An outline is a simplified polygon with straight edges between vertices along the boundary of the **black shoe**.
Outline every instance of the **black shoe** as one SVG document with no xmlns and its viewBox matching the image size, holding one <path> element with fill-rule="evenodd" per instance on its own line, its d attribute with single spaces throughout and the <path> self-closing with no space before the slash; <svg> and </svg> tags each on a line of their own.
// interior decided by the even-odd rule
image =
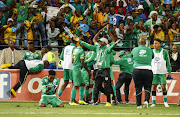
<svg viewBox="0 0 180 117">
<path fill-rule="evenodd" d="M 129 104 L 129 102 L 127 101 L 125 101 L 125 104 Z"/>
<path fill-rule="evenodd" d="M 123 102 L 121 101 L 119 101 L 119 104 L 123 104 Z"/>
</svg>

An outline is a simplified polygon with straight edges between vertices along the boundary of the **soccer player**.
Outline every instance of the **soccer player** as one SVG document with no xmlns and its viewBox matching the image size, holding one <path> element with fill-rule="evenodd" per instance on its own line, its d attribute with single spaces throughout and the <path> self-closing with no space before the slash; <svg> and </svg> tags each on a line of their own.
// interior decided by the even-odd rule
<svg viewBox="0 0 180 117">
<path fill-rule="evenodd" d="M 85 92 L 84 90 L 85 96 L 85 102 L 88 103 L 89 103 L 89 93 L 90 79 L 91 79 L 88 73 L 85 68 L 82 68 L 81 73 L 83 79 L 85 84 Z M 89 71 L 91 71 L 92 68 L 95 63 L 96 53 L 93 51 L 91 51 L 87 53 L 85 58 L 85 62 Z"/>
<path fill-rule="evenodd" d="M 136 91 L 136 98 L 137 108 L 142 108 L 141 103 L 142 88 L 144 85 L 145 93 L 145 97 L 144 108 L 148 108 L 148 105 L 150 97 L 152 82 L 153 78 L 153 74 L 151 69 L 151 63 L 153 55 L 153 53 L 151 49 L 146 47 L 146 40 L 142 38 L 139 41 L 139 47 L 134 48 L 131 53 L 131 55 L 133 59 L 134 63 L 133 65 L 134 69 L 132 75 L 134 80 Z"/>
<path fill-rule="evenodd" d="M 114 63 L 115 65 L 119 65 L 121 73 L 120 75 L 119 73 L 119 77 L 116 84 L 116 93 L 118 100 L 118 101 L 121 105 L 123 103 L 121 97 L 120 89 L 123 84 L 125 83 L 125 91 L 124 89 L 125 95 L 125 103 L 128 104 L 129 100 L 128 101 L 129 93 L 129 86 L 131 82 L 133 69 L 133 62 L 131 57 L 127 55 L 125 51 L 123 50 L 121 51 L 120 51 L 119 55 L 120 59 L 116 61 L 114 61 Z"/>
<path fill-rule="evenodd" d="M 45 77 L 41 80 L 42 82 L 42 92 L 41 99 L 39 103 L 39 107 L 45 107 L 49 104 L 50 104 L 54 107 L 64 107 L 64 106 L 61 101 L 62 100 L 59 100 L 55 94 L 56 94 L 57 88 L 59 84 L 59 79 L 57 78 L 55 78 L 55 74 L 56 74 L 54 70 L 49 70 L 49 75 Z"/>
<path fill-rule="evenodd" d="M 114 43 L 111 46 L 107 47 L 108 41 L 106 38 L 102 38 L 101 37 L 99 45 L 96 41 L 97 45 L 96 46 L 90 45 L 86 43 L 78 38 L 76 38 L 76 41 L 79 41 L 80 44 L 89 49 L 96 52 L 98 54 L 96 58 L 96 62 L 98 70 L 97 70 L 96 74 L 96 78 L 94 78 L 98 81 L 95 81 L 95 85 L 97 86 L 98 92 L 96 89 L 95 92 L 95 96 L 94 103 L 96 103 L 99 91 L 100 91 L 104 93 L 107 97 L 107 101 L 106 106 L 112 106 L 110 102 L 110 96 L 111 92 L 113 92 L 112 90 L 110 74 L 110 57 L 113 47 L 121 40 L 119 40 L 115 42 L 115 39 L 112 39 Z M 102 84 L 104 82 L 104 87 L 103 89 Z M 98 36 L 99 34 L 101 32 L 98 32 L 98 35 L 95 36 Z M 112 35 L 111 33 L 110 31 L 110 35 Z"/>
<path fill-rule="evenodd" d="M 155 107 L 156 105 L 156 89 L 158 84 L 160 84 L 162 88 L 163 92 L 164 105 L 165 107 L 169 107 L 168 103 L 167 102 L 167 98 L 166 81 L 166 77 L 167 69 L 170 76 L 171 70 L 171 66 L 168 51 L 162 48 L 161 49 L 162 43 L 160 39 L 155 39 L 154 42 L 154 51 L 153 49 L 154 59 L 152 61 L 152 68 L 153 74 L 154 78 L 153 76 L 152 89 L 152 103 L 151 107 Z"/>
<path fill-rule="evenodd" d="M 47 45 L 42 51 L 41 53 L 42 55 L 42 61 L 48 60 L 47 61 L 49 62 L 49 66 L 45 69 L 56 69 L 56 57 L 54 53 L 50 51 L 52 50 L 51 46 Z M 45 55 L 45 53 L 46 53 L 46 54 Z"/>
<path fill-rule="evenodd" d="M 22 60 L 18 62 L 15 66 L 11 66 L 11 64 L 5 64 L 1 65 L 1 68 L 5 68 L 8 67 L 10 69 L 20 69 L 20 77 L 19 81 L 11 90 L 12 95 L 15 97 L 16 97 L 16 92 L 21 85 L 25 82 L 28 74 L 35 74 L 39 73 L 45 68 L 49 66 L 49 62 L 48 61 L 32 60 L 31 61 L 27 60 Z"/>
<path fill-rule="evenodd" d="M 34 47 L 34 43 L 33 42 L 29 42 L 31 43 L 28 43 L 28 51 L 26 51 L 22 58 L 24 60 L 41 60 L 41 56 L 40 53 L 37 52 Z"/>
<path fill-rule="evenodd" d="M 83 51 L 82 46 L 79 46 L 73 50 L 73 61 L 72 70 L 73 86 L 71 95 L 71 99 L 69 104 L 72 105 L 76 105 L 74 106 L 79 105 L 77 104 L 74 102 L 75 100 L 77 90 L 79 86 L 82 86 L 83 82 L 83 80 L 81 74 L 81 66 L 82 68 L 83 66 L 88 73 L 90 78 L 91 74 L 91 73 L 88 69 L 84 61 L 85 54 L 84 53 L 84 49 Z M 81 96 L 84 96 L 82 95 L 80 95 L 80 97 L 79 104 L 88 105 L 87 104 L 89 103 L 87 103 L 84 101 L 83 101 Z M 75 41 L 80 39 L 77 37 L 73 38 L 75 39 Z M 81 90 L 80 88 L 80 92 L 81 94 Z"/>
<path fill-rule="evenodd" d="M 72 67 L 72 63 L 73 49 L 74 51 L 76 44 L 76 40 L 75 42 L 72 38 L 71 41 L 70 45 L 67 46 L 63 48 L 62 52 L 60 56 L 60 60 L 62 61 L 61 64 L 64 70 L 64 82 L 59 91 L 58 94 L 59 98 L 61 96 L 64 90 L 68 84 L 70 79 L 71 81 L 72 79 L 72 73 L 71 69 Z"/>
</svg>

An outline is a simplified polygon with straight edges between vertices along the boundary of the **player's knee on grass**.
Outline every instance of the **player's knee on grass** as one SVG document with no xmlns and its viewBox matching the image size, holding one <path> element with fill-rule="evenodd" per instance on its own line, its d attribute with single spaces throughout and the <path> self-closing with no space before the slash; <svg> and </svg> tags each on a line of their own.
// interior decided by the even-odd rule
<svg viewBox="0 0 180 117">
<path fill-rule="evenodd" d="M 56 107 L 64 107 L 64 105 L 62 104 L 60 104 Z"/>
<path fill-rule="evenodd" d="M 44 103 L 40 103 L 39 106 L 40 107 L 46 107 Z"/>
</svg>

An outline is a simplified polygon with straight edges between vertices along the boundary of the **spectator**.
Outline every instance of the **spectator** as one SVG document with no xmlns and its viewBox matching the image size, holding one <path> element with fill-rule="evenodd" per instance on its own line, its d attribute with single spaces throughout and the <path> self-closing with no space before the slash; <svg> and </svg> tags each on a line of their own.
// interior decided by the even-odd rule
<svg viewBox="0 0 180 117">
<path fill-rule="evenodd" d="M 178 47 L 175 45 L 172 46 L 172 51 L 169 53 L 170 57 L 170 61 L 172 69 L 172 72 L 180 71 L 180 53 L 178 51 Z"/>
<path fill-rule="evenodd" d="M 136 24 L 138 24 L 141 19 L 138 15 L 139 12 L 138 12 L 134 10 L 132 12 L 133 22 Z"/>
<path fill-rule="evenodd" d="M 144 7 L 143 9 L 143 5 L 139 5 L 138 8 L 138 13 L 139 11 L 138 16 L 144 21 L 142 22 L 146 22 L 146 17 L 143 13 Z"/>
<path fill-rule="evenodd" d="M 15 42 L 13 40 L 9 40 L 8 44 L 9 46 L 9 48 L 3 49 L 1 55 L 0 59 L 0 63 L 1 65 L 6 64 L 12 64 L 12 66 L 13 66 L 19 62 L 21 60 L 19 52 L 14 48 Z"/>
<path fill-rule="evenodd" d="M 56 69 L 56 58 L 55 54 L 50 51 L 52 50 L 51 46 L 47 45 L 42 51 L 41 53 L 42 59 L 42 61 L 48 61 L 49 62 L 49 66 L 45 69 Z"/>
<path fill-rule="evenodd" d="M 146 26 L 152 30 L 153 30 L 153 26 L 155 25 L 159 25 L 163 23 L 161 22 L 160 18 L 157 18 L 157 13 L 158 15 L 157 11 L 151 11 L 149 17 L 151 18 L 145 22 L 144 25 L 145 26 Z"/>
<path fill-rule="evenodd" d="M 48 41 L 50 46 L 55 47 L 59 46 L 58 45 L 58 41 L 56 40 L 60 38 L 57 36 L 61 33 L 60 32 L 58 28 L 55 28 L 55 23 L 54 22 L 50 22 L 50 28 L 48 28 L 47 35 Z"/>
<path fill-rule="evenodd" d="M 22 58 L 24 60 L 41 60 L 41 56 L 35 49 L 34 44 L 35 43 L 31 42 L 29 43 L 28 44 L 28 51 L 25 52 Z"/>
<path fill-rule="evenodd" d="M 81 11 L 80 10 L 76 10 L 75 13 L 75 15 L 70 18 L 70 22 L 74 23 L 76 26 L 77 28 L 79 25 L 81 20 L 82 21 L 84 19 L 82 15 L 81 16 Z"/>
<path fill-rule="evenodd" d="M 7 25 L 4 25 L 2 28 L 3 31 L 2 31 L 4 34 L 4 40 L 5 44 L 8 44 L 8 40 L 11 39 L 15 42 L 15 45 L 19 46 L 19 44 L 18 40 L 16 40 L 17 31 L 18 33 L 20 31 L 20 27 L 16 27 L 14 24 L 14 20 L 11 18 L 9 18 L 7 22 Z"/>
<path fill-rule="evenodd" d="M 175 21 L 172 25 L 172 26 L 171 30 L 170 28 L 168 32 L 170 40 L 173 41 L 177 41 L 178 35 L 180 32 L 179 27 L 178 29 L 177 25 Z"/>
<path fill-rule="evenodd" d="M 82 5 L 80 5 L 80 0 L 74 0 L 74 3 L 72 4 L 76 10 L 80 10 L 81 12 L 82 15 L 84 11 Z"/>
<path fill-rule="evenodd" d="M 32 22 L 34 30 L 35 29 L 37 30 L 35 31 L 39 31 L 34 34 L 34 37 L 37 41 L 38 36 L 38 32 L 39 32 L 44 46 L 48 45 L 47 44 L 46 35 L 44 23 L 44 20 L 41 14 L 39 13 L 37 13 L 37 5 L 33 5 L 32 7 L 31 5 L 31 15 L 29 17 L 30 22 Z M 37 42 L 35 42 L 35 45 L 37 45 Z"/>
<path fill-rule="evenodd" d="M 123 43 L 122 40 L 125 40 L 126 36 L 126 31 L 124 29 L 124 23 L 122 21 L 119 25 L 119 26 L 120 27 L 115 29 L 117 37 L 117 38 L 121 40 L 122 41 L 118 43 L 117 46 L 119 47 L 123 47 Z"/>
</svg>

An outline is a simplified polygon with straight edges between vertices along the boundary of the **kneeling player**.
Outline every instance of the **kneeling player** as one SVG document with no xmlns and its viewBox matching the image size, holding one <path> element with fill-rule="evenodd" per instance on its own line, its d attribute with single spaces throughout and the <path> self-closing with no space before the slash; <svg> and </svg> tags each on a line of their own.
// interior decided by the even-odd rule
<svg viewBox="0 0 180 117">
<path fill-rule="evenodd" d="M 56 93 L 59 82 L 60 81 L 56 78 L 55 77 L 55 71 L 51 70 L 49 71 L 49 75 L 43 78 L 42 81 L 42 94 L 41 99 L 39 103 L 39 107 L 45 107 L 49 104 L 50 104 L 54 107 L 64 107 L 64 106 L 61 101 L 62 100 L 59 100 L 55 94 Z"/>
</svg>

